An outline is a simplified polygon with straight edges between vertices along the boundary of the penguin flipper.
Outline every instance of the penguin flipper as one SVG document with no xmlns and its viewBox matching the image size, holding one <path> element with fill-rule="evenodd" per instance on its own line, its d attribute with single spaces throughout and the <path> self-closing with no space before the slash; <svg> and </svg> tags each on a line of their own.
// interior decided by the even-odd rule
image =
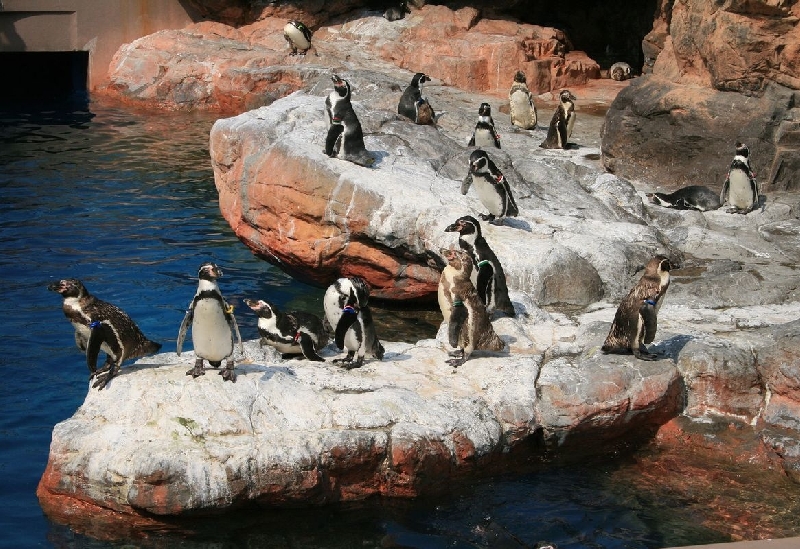
<svg viewBox="0 0 800 549">
<path fill-rule="evenodd" d="M 730 182 L 730 173 L 723 184 L 720 194 L 720 203 L 724 205 L 728 198 Z"/>
<path fill-rule="evenodd" d="M 649 300 L 645 300 L 639 310 L 640 315 L 643 323 L 643 329 L 644 333 L 642 339 L 644 343 L 649 344 L 653 342 L 657 329 L 657 315 L 654 303 L 656 301 Z"/>
<path fill-rule="evenodd" d="M 318 355 L 314 346 L 314 342 L 310 336 L 306 333 L 300 332 L 299 335 L 298 342 L 301 348 L 303 354 L 307 360 L 322 362 L 325 362 L 324 358 Z"/>
<path fill-rule="evenodd" d="M 223 302 L 225 309 L 228 313 L 226 315 L 228 324 L 233 334 L 235 334 L 239 349 L 240 354 L 244 352 L 242 340 L 237 322 L 234 314 L 233 313 L 233 306 L 228 305 L 227 303 Z"/>
<path fill-rule="evenodd" d="M 86 363 L 92 377 L 97 373 L 97 361 L 102 344 L 107 340 L 109 328 L 102 322 L 92 322 L 90 335 L 86 347 Z"/>
<path fill-rule="evenodd" d="M 460 191 L 462 195 L 466 195 L 469 189 L 473 182 L 473 177 L 471 173 L 468 173 L 466 177 L 463 179 Z"/>
<path fill-rule="evenodd" d="M 179 333 L 177 339 L 177 345 L 176 354 L 180 357 L 182 350 L 182 346 L 189 326 L 193 318 L 194 303 L 192 303 L 186 313 L 181 324 L 179 329 Z"/>
<path fill-rule="evenodd" d="M 479 297 L 485 306 L 489 303 L 488 298 L 494 275 L 494 269 L 489 261 L 485 262 L 481 261 L 478 265 L 478 272 L 476 286 Z"/>
<path fill-rule="evenodd" d="M 469 317 L 467 309 L 463 304 L 456 306 L 455 301 L 451 311 L 450 321 L 448 325 L 448 338 L 451 347 L 458 348 L 459 338 L 463 326 Z"/>
<path fill-rule="evenodd" d="M 342 349 L 344 348 L 344 341 L 346 333 L 357 320 L 358 316 L 356 312 L 345 312 L 340 318 L 337 324 L 335 332 L 335 338 L 334 338 L 337 348 Z"/>
<path fill-rule="evenodd" d="M 344 126 L 340 123 L 336 122 L 332 122 L 327 134 L 324 153 L 331 157 L 337 155 L 338 151 L 337 143 L 344 130 Z"/>
</svg>

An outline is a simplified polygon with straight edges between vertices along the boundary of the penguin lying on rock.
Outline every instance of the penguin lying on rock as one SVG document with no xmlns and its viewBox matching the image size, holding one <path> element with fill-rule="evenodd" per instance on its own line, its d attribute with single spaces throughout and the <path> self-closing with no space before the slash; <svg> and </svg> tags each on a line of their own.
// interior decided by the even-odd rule
<svg viewBox="0 0 800 549">
<path fill-rule="evenodd" d="M 447 264 L 440 277 L 438 294 L 440 308 L 448 325 L 448 342 L 455 350 L 449 354 L 452 358 L 446 362 L 456 368 L 468 360 L 474 350 L 502 351 L 506 345 L 495 332 L 485 307 L 471 281 L 473 266 L 472 260 L 466 251 L 442 248 L 440 252 Z"/>
<path fill-rule="evenodd" d="M 749 163 L 749 148 L 741 142 L 736 142 L 736 152 L 720 194 L 719 201 L 723 204 L 727 203 L 731 206 L 730 213 L 747 214 L 758 206 L 760 189 Z"/>
<path fill-rule="evenodd" d="M 721 205 L 719 196 L 712 190 L 704 186 L 692 185 L 677 190 L 672 193 L 647 193 L 646 195 L 650 202 L 657 205 L 669 208 L 681 210 L 695 210 L 703 212 L 718 209 Z"/>
<path fill-rule="evenodd" d="M 385 10 L 383 16 L 386 20 L 390 21 L 396 21 L 404 18 L 406 13 L 411 13 L 406 0 L 401 0 L 399 4 L 391 6 Z"/>
<path fill-rule="evenodd" d="M 477 149 L 470 155 L 468 173 L 462 182 L 461 189 L 462 195 L 466 195 L 474 180 L 476 190 L 481 203 L 489 210 L 489 214 L 479 214 L 482 219 L 496 225 L 502 225 L 504 218 L 517 216 L 519 212 L 507 180 L 485 151 Z"/>
<path fill-rule="evenodd" d="M 284 359 L 296 355 L 302 355 L 308 360 L 325 362 L 317 352 L 328 344 L 328 335 L 321 320 L 312 314 L 296 311 L 285 313 L 280 312 L 275 305 L 263 300 L 244 299 L 245 303 L 258 315 L 258 330 L 261 337 L 261 345 L 269 345 L 274 347 L 282 354 Z"/>
<path fill-rule="evenodd" d="M 242 341 L 232 307 L 225 300 L 220 292 L 217 280 L 224 273 L 215 263 L 207 262 L 201 265 L 198 272 L 198 286 L 195 296 L 190 303 L 180 327 L 177 342 L 177 356 L 181 355 L 183 343 L 188 329 L 191 324 L 192 338 L 196 359 L 194 367 L 185 373 L 195 378 L 205 374 L 203 363 L 206 359 L 212 367 L 219 368 L 223 360 L 227 360 L 225 368 L 219 372 L 224 380 L 235 382 L 236 378 L 232 356 L 234 352 L 234 334 L 238 342 L 240 354 L 243 350 Z"/>
<path fill-rule="evenodd" d="M 619 354 L 632 353 L 637 358 L 644 360 L 657 360 L 658 356 L 649 352 L 645 346 L 654 340 L 657 327 L 657 316 L 670 283 L 670 261 L 664 256 L 658 255 L 649 261 L 641 278 L 619 305 L 608 335 L 602 347 L 602 352 Z"/>
<path fill-rule="evenodd" d="M 66 318 L 73 324 L 76 345 L 85 353 L 91 379 L 95 379 L 92 387 L 102 390 L 119 371 L 123 362 L 128 359 L 134 359 L 155 353 L 161 348 L 161 344 L 149 340 L 127 314 L 116 306 L 96 298 L 88 292 L 80 280 L 70 278 L 60 280 L 49 285 L 47 289 L 59 293 L 63 298 L 62 308 Z M 96 366 L 98 355 L 101 350 L 107 354 L 104 366 L 98 370 Z"/>
<path fill-rule="evenodd" d="M 327 289 L 323 299 L 327 327 L 334 332 L 335 343 L 338 348 L 347 350 L 347 357 L 340 359 L 335 359 L 333 363 L 342 364 L 347 370 L 361 367 L 367 353 L 380 360 L 384 357 L 384 349 L 377 337 L 371 312 L 368 306 L 369 289 L 365 281 L 359 277 L 340 278 Z"/>
<path fill-rule="evenodd" d="M 479 113 L 475 128 L 467 146 L 482 147 L 492 147 L 501 148 L 500 139 L 496 131 L 494 122 L 491 115 L 491 108 L 489 104 L 484 102 L 479 107 Z"/>
</svg>

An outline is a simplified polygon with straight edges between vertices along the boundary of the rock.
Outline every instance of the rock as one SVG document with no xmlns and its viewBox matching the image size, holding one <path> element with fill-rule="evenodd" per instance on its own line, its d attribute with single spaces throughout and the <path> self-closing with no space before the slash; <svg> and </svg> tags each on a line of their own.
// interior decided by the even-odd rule
<svg viewBox="0 0 800 549">
<path fill-rule="evenodd" d="M 239 112 L 268 104 L 301 88 L 321 74 L 343 65 L 361 69 L 365 59 L 373 66 L 378 60 L 415 72 L 426 72 L 440 83 L 471 91 L 506 97 L 515 72 L 521 69 L 528 75 L 528 86 L 536 93 L 581 85 L 599 76 L 599 66 L 582 52 L 559 53 L 557 30 L 503 20 L 482 19 L 473 7 L 454 11 L 444 6 L 423 6 L 399 22 L 389 22 L 376 13 L 362 12 L 340 23 L 317 26 L 317 21 L 327 21 L 328 16 L 315 12 L 316 20 L 301 19 L 314 30 L 312 50 L 305 56 L 291 56 L 282 34 L 286 18 L 296 16 L 294 8 L 285 6 L 266 11 L 270 14 L 253 23 L 235 28 L 219 23 L 203 22 L 178 30 L 164 31 L 141 38 L 120 48 L 109 67 L 109 83 L 102 92 L 132 104 L 171 109 L 204 109 L 225 112 Z M 230 6 L 234 18 L 244 17 L 235 6 Z"/>
</svg>

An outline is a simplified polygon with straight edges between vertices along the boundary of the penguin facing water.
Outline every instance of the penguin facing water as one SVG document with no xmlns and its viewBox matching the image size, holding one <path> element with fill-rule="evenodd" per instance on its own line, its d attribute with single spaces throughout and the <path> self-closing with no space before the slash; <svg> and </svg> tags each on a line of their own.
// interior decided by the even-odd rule
<svg viewBox="0 0 800 549">
<path fill-rule="evenodd" d="M 719 199 L 723 205 L 727 203 L 731 206 L 730 213 L 747 214 L 758 206 L 760 189 L 749 163 L 749 148 L 741 142 L 737 142 L 735 155 L 720 194 Z"/>
<path fill-rule="evenodd" d="M 328 335 L 324 328 L 322 320 L 312 314 L 298 311 L 283 313 L 272 303 L 262 300 L 244 299 L 245 303 L 259 316 L 257 326 L 261 339 L 261 344 L 275 347 L 285 358 L 289 358 L 293 355 L 303 355 L 307 360 L 324 362 L 323 358 L 318 355 L 318 351 L 328 343 Z"/>
<path fill-rule="evenodd" d="M 463 216 L 447 227 L 444 232 L 459 232 L 459 246 L 471 256 L 473 263 L 473 268 L 471 279 L 490 316 L 495 310 L 514 317 L 515 311 L 509 297 L 505 274 L 499 260 L 482 235 L 482 231 L 478 220 L 471 216 Z"/>
<path fill-rule="evenodd" d="M 468 173 L 462 182 L 461 189 L 462 195 L 466 195 L 470 187 L 474 183 L 479 198 L 484 206 L 489 210 L 489 214 L 479 214 L 482 219 L 496 225 L 501 225 L 505 217 L 513 217 L 518 215 L 518 209 L 512 194 L 510 186 L 506 178 L 489 157 L 485 151 L 477 149 L 470 155 Z"/>
<path fill-rule="evenodd" d="M 435 115 L 432 108 L 427 100 L 422 95 L 423 83 L 431 81 L 430 77 L 423 73 L 416 73 L 409 84 L 404 91 L 398 103 L 397 111 L 400 115 L 404 116 L 421 125 L 432 124 L 435 122 Z"/>
<path fill-rule="evenodd" d="M 501 148 L 500 139 L 496 131 L 494 122 L 491 113 L 491 106 L 484 102 L 479 106 L 478 119 L 472 135 L 467 146 L 484 147 L 490 147 Z"/>
<path fill-rule="evenodd" d="M 540 146 L 541 148 L 554 149 L 564 149 L 568 147 L 568 140 L 572 133 L 576 117 L 574 101 L 576 101 L 576 97 L 568 90 L 561 90 L 559 97 L 559 104 L 556 109 L 550 123 L 547 136 Z"/>
<path fill-rule="evenodd" d="M 235 382 L 236 378 L 232 356 L 234 352 L 234 335 L 238 341 L 239 351 L 243 352 L 242 341 L 232 307 L 226 302 L 221 293 L 217 281 L 224 273 L 215 263 L 207 262 L 201 265 L 198 271 L 198 286 L 195 296 L 190 303 L 180 327 L 177 342 L 177 356 L 181 355 L 183 343 L 190 325 L 196 360 L 194 367 L 185 373 L 195 378 L 205 374 L 203 363 L 206 359 L 212 367 L 218 368 L 225 359 L 227 365 L 220 372 L 224 380 Z"/>
<path fill-rule="evenodd" d="M 311 47 L 312 32 L 306 25 L 299 21 L 291 20 L 284 27 L 283 31 L 284 37 L 290 47 L 292 56 L 299 54 L 304 55 Z"/>
<path fill-rule="evenodd" d="M 609 333 L 601 349 L 606 353 L 616 353 L 620 354 L 631 353 L 637 358 L 644 360 L 657 360 L 657 355 L 650 353 L 645 346 L 654 340 L 657 326 L 657 316 L 670 283 L 670 262 L 664 255 L 657 255 L 649 261 L 641 278 L 622 301 L 617 310 Z"/>
<path fill-rule="evenodd" d="M 485 307 L 471 281 L 473 266 L 472 259 L 466 251 L 441 248 L 440 253 L 447 263 L 440 277 L 438 296 L 444 319 L 448 324 L 448 343 L 456 349 L 450 353 L 451 358 L 446 362 L 452 366 L 458 367 L 468 360 L 475 350 L 502 351 L 506 345 L 495 332 Z"/>
<path fill-rule="evenodd" d="M 328 128 L 324 152 L 331 157 L 337 157 L 364 166 L 371 166 L 375 160 L 367 151 L 364 142 L 363 130 L 351 103 L 351 87 L 347 81 L 334 74 L 331 78 L 335 89 L 327 97 L 325 103 L 326 122 Z"/>
<path fill-rule="evenodd" d="M 385 351 L 377 337 L 374 322 L 368 305 L 369 288 L 364 280 L 359 277 L 340 278 L 328 287 L 323 299 L 326 326 L 334 333 L 336 347 L 347 350 L 347 357 L 340 359 L 335 359 L 333 363 L 342 364 L 347 370 L 361 367 L 367 354 L 381 360 Z"/>
<path fill-rule="evenodd" d="M 60 280 L 49 285 L 47 289 L 59 293 L 63 298 L 62 308 L 65 316 L 71 323 L 75 331 L 75 341 L 78 348 L 85 352 L 90 378 L 95 380 L 92 387 L 102 390 L 114 376 L 118 374 L 124 360 L 138 358 L 155 353 L 161 348 L 161 344 L 149 340 L 127 314 L 117 307 L 90 294 L 80 280 L 72 278 Z M 106 353 L 105 364 L 98 371 L 97 360 L 101 350 Z"/>
<path fill-rule="evenodd" d="M 538 121 L 538 117 L 532 94 L 527 86 L 525 73 L 522 71 L 516 71 L 513 82 L 509 92 L 509 102 L 511 122 L 514 126 L 527 130 L 535 129 Z"/>
</svg>

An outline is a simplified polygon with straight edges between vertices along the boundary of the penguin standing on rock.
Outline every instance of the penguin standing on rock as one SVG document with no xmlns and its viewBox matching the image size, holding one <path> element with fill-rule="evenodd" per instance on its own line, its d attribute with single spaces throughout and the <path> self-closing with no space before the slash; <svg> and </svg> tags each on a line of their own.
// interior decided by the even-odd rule
<svg viewBox="0 0 800 549">
<path fill-rule="evenodd" d="M 479 297 L 486 307 L 487 311 L 490 315 L 496 310 L 514 317 L 515 311 L 513 305 L 510 300 L 504 272 L 499 260 L 482 235 L 480 224 L 473 216 L 463 216 L 447 227 L 444 232 L 459 232 L 459 246 L 470 255 L 473 265 L 471 280 L 476 289 Z"/>
<path fill-rule="evenodd" d="M 448 324 L 448 343 L 456 349 L 450 353 L 451 358 L 446 362 L 456 368 L 468 360 L 474 350 L 502 351 L 506 345 L 495 332 L 485 307 L 478 296 L 477 292 L 471 281 L 473 266 L 472 260 L 466 251 L 441 248 L 440 253 L 448 264 L 441 273 L 438 293 L 440 306 L 445 320 Z"/>
<path fill-rule="evenodd" d="M 509 102 L 511 121 L 512 125 L 527 130 L 535 129 L 538 121 L 538 117 L 532 94 L 528 88 L 526 82 L 526 74 L 522 71 L 517 71 L 513 82 L 509 92 Z"/>
<path fill-rule="evenodd" d="M 285 358 L 289 358 L 293 355 L 303 355 L 307 360 L 324 362 L 323 358 L 318 355 L 318 351 L 328 343 L 328 335 L 324 328 L 323 323 L 319 318 L 312 314 L 296 311 L 285 313 L 280 312 L 275 305 L 263 300 L 257 300 L 245 299 L 245 303 L 258 315 L 258 330 L 261 337 L 261 344 L 275 347 Z"/>
<path fill-rule="evenodd" d="M 482 220 L 501 226 L 505 217 L 513 217 L 518 215 L 518 209 L 512 194 L 510 186 L 506 178 L 483 150 L 477 149 L 470 155 L 468 173 L 462 182 L 461 189 L 462 195 L 466 195 L 474 180 L 478 196 L 484 206 L 489 210 L 489 214 L 479 214 Z"/>
<path fill-rule="evenodd" d="M 327 325 L 334 333 L 335 342 L 338 349 L 347 349 L 347 357 L 340 359 L 335 359 L 333 363 L 342 364 L 347 370 L 361 367 L 367 353 L 380 360 L 384 357 L 384 349 L 377 337 L 374 322 L 368 305 L 369 289 L 365 281 L 359 277 L 351 277 L 339 279 L 327 289 L 323 299 Z"/>
<path fill-rule="evenodd" d="M 657 255 L 648 262 L 642 277 L 620 304 L 617 310 L 609 333 L 601 349 L 606 353 L 632 353 L 636 358 L 644 360 L 657 360 L 657 355 L 650 353 L 645 346 L 654 340 L 657 327 L 657 316 L 670 283 L 670 262 L 664 255 Z"/>
<path fill-rule="evenodd" d="M 749 148 L 741 142 L 736 142 L 736 153 L 730 167 L 728 174 L 721 191 L 719 199 L 721 204 L 727 203 L 731 206 L 730 213 L 747 214 L 758 206 L 760 189 L 749 163 Z"/>
<path fill-rule="evenodd" d="M 479 111 L 478 120 L 470 140 L 469 139 L 468 146 L 481 147 L 490 147 L 501 148 L 500 138 L 496 131 L 494 123 L 491 114 L 491 106 L 486 102 L 480 104 Z"/>
<path fill-rule="evenodd" d="M 224 273 L 215 263 L 207 262 L 201 265 L 198 272 L 198 288 L 181 324 L 177 340 L 177 356 L 181 355 L 183 343 L 188 329 L 191 324 L 193 346 L 197 358 L 194 367 L 185 373 L 195 378 L 205 374 L 203 361 L 207 360 L 212 367 L 219 368 L 224 359 L 227 365 L 220 372 L 224 380 L 235 382 L 236 378 L 232 356 L 234 352 L 234 334 L 238 342 L 240 354 L 243 350 L 241 338 L 232 307 L 225 300 L 220 292 L 217 280 Z"/>
<path fill-rule="evenodd" d="M 431 81 L 430 77 L 423 73 L 416 73 L 412 79 L 411 83 L 405 89 L 399 101 L 397 109 L 398 114 L 406 117 L 418 124 L 433 124 L 435 120 L 435 115 L 427 100 L 422 97 L 422 93 L 423 83 Z"/>
<path fill-rule="evenodd" d="M 547 136 L 540 146 L 541 148 L 554 149 L 563 149 L 568 148 L 568 140 L 572 133 L 576 117 L 574 101 L 576 101 L 576 97 L 568 90 L 562 90 L 559 96 L 560 103 L 556 109 L 550 123 Z"/>
<path fill-rule="evenodd" d="M 283 30 L 284 36 L 291 50 L 291 54 L 294 55 L 300 54 L 304 56 L 311 47 L 312 32 L 306 25 L 299 21 L 291 20 L 285 25 Z"/>
<path fill-rule="evenodd" d="M 49 285 L 47 289 L 59 293 L 63 298 L 62 308 L 66 318 L 73 324 L 76 345 L 85 353 L 91 379 L 95 379 L 93 387 L 101 391 L 120 370 L 123 362 L 128 359 L 134 359 L 155 353 L 161 348 L 161 344 L 149 340 L 127 314 L 117 307 L 91 295 L 79 279 L 70 278 L 60 280 Z M 105 365 L 98 370 L 96 366 L 100 350 L 106 353 Z"/>
<path fill-rule="evenodd" d="M 324 151 L 326 155 L 343 159 L 364 166 L 371 166 L 375 160 L 367 151 L 364 142 L 363 130 L 351 103 L 351 88 L 348 82 L 334 74 L 331 78 L 335 88 L 327 97 L 325 103 L 325 110 L 328 129 Z"/>
</svg>

